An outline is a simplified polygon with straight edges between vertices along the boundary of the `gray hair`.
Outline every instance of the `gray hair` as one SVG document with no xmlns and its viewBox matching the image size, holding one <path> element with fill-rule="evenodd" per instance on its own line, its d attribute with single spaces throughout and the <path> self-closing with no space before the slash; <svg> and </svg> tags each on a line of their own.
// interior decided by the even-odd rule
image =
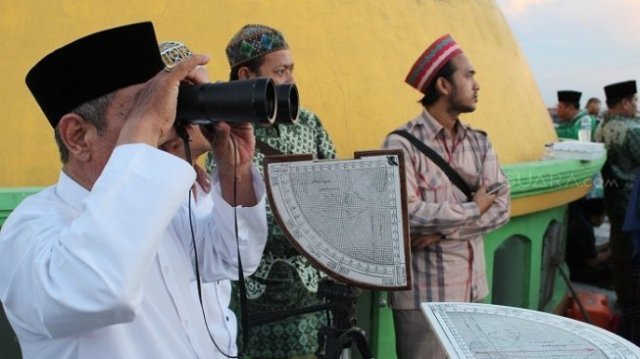
<svg viewBox="0 0 640 359">
<path fill-rule="evenodd" d="M 98 134 L 102 135 L 105 131 L 107 127 L 106 116 L 106 112 L 114 97 L 114 93 L 111 93 L 86 102 L 80 105 L 71 111 L 70 112 L 81 117 L 96 127 Z M 55 140 L 59 150 L 60 157 L 62 162 L 65 163 L 69 160 L 70 152 L 62 140 L 58 126 L 56 126 L 54 133 Z"/>
</svg>

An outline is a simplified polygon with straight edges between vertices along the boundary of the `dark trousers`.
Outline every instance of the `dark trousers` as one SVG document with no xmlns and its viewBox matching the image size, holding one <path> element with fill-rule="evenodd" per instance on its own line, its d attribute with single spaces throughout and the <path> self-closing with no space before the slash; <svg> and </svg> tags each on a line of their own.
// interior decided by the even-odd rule
<svg viewBox="0 0 640 359">
<path fill-rule="evenodd" d="M 430 327 L 425 316 L 420 309 L 412 310 L 398 310 L 394 309 L 393 313 L 396 341 L 396 351 L 398 359 L 444 359 L 448 357 L 434 333 Z"/>
<path fill-rule="evenodd" d="M 622 313 L 620 335 L 637 345 L 640 345 L 640 272 L 633 269 L 632 262 L 633 243 L 631 233 L 621 231 L 623 221 L 611 219 L 610 236 L 610 242 L 612 258 L 612 268 L 614 288 L 620 305 L 622 309 Z"/>
<path fill-rule="evenodd" d="M 610 218 L 610 243 L 611 253 L 612 273 L 614 289 L 616 293 L 618 302 L 623 309 L 631 305 L 632 281 L 632 261 L 633 245 L 630 233 L 622 231 L 623 219 Z"/>
</svg>

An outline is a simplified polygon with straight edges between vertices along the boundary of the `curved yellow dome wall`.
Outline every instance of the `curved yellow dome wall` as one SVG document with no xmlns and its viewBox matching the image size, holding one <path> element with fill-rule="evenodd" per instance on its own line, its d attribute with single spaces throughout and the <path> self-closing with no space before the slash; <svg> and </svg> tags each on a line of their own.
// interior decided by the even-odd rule
<svg viewBox="0 0 640 359">
<path fill-rule="evenodd" d="M 51 129 L 23 82 L 27 71 L 48 52 L 79 37 L 102 29 L 149 19 L 154 22 L 159 40 L 177 40 L 185 42 L 194 50 L 210 54 L 212 59 L 208 67 L 213 79 L 224 80 L 228 79 L 228 66 L 223 50 L 231 36 L 245 23 L 266 23 L 283 31 L 293 51 L 296 67 L 296 76 L 302 104 L 318 114 L 336 143 L 341 157 L 351 157 L 354 150 L 378 149 L 386 133 L 418 114 L 420 94 L 402 81 L 416 58 L 434 38 L 450 32 L 469 56 L 476 69 L 481 88 L 478 110 L 463 117 L 465 121 L 488 132 L 503 163 L 514 163 L 539 159 L 544 144 L 556 139 L 551 123 L 525 59 L 494 0 L 425 0 L 421 1 L 379 0 L 280 0 L 150 1 L 103 1 L 71 0 L 50 2 L 30 1 L 0 1 L 0 42 L 2 82 L 0 86 L 0 107 L 2 111 L 2 129 L 0 133 L 0 187 L 45 185 L 55 181 L 60 165 Z"/>
</svg>

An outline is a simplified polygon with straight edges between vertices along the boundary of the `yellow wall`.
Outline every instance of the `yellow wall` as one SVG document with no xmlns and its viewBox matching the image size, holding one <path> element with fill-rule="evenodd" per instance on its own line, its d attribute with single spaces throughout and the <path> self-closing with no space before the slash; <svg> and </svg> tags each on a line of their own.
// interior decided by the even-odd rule
<svg viewBox="0 0 640 359">
<path fill-rule="evenodd" d="M 293 51 L 298 84 L 302 104 L 318 113 L 337 145 L 340 157 L 351 157 L 354 150 L 378 148 L 385 134 L 419 113 L 420 94 L 402 81 L 415 59 L 433 39 L 449 31 L 460 44 L 476 68 L 481 88 L 478 111 L 463 117 L 464 121 L 488 131 L 503 164 L 539 159 L 544 143 L 556 140 L 553 128 L 525 59 L 498 8 L 492 0 L 198 0 L 142 0 L 120 1 L 62 0 L 56 1 L 0 0 L 0 72 L 3 78 L 0 84 L 0 108 L 3 114 L 0 134 L 0 187 L 45 185 L 55 181 L 60 166 L 50 127 L 24 84 L 24 76 L 34 64 L 50 51 L 77 38 L 102 29 L 149 19 L 154 22 L 159 40 L 180 40 L 199 52 L 209 53 L 213 58 L 208 67 L 213 79 L 224 80 L 228 79 L 228 67 L 223 50 L 229 38 L 245 23 L 263 23 L 282 29 Z"/>
</svg>

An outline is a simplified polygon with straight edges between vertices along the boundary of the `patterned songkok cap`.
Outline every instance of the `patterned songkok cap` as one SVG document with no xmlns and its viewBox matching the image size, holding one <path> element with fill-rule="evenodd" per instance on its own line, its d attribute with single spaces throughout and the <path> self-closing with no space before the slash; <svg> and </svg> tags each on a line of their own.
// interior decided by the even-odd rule
<svg viewBox="0 0 640 359">
<path fill-rule="evenodd" d="M 283 49 L 289 49 L 288 45 L 281 32 L 265 25 L 250 24 L 242 27 L 239 32 L 233 36 L 226 48 L 226 54 L 231 68 L 275 51 Z"/>
<path fill-rule="evenodd" d="M 165 42 L 161 42 L 158 46 L 159 46 L 160 54 L 164 63 L 167 68 L 171 68 L 180 62 L 192 56 L 192 51 L 183 44 L 179 42 L 173 41 L 169 41 Z"/>
<path fill-rule="evenodd" d="M 152 22 L 143 22 L 110 29 L 92 34 L 70 43 L 50 53 L 37 63 L 27 74 L 26 81 L 28 87 L 52 126 L 56 127 L 60 118 L 82 104 L 128 86 L 146 82 L 163 69 L 164 65 L 161 59 Z"/>
<path fill-rule="evenodd" d="M 446 34 L 433 42 L 421 55 L 416 61 L 409 72 L 406 77 L 405 82 L 424 94 L 426 94 L 427 88 L 434 79 L 439 70 L 450 60 L 454 57 L 462 53 L 462 50 L 450 35 Z"/>
</svg>

